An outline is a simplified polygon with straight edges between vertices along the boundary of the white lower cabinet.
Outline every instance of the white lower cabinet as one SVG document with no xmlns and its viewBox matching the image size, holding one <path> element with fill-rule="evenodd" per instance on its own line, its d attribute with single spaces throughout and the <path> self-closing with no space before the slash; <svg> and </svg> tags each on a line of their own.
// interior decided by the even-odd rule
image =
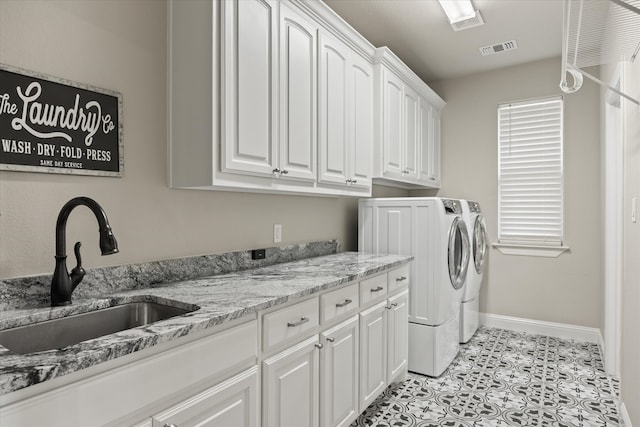
<svg viewBox="0 0 640 427">
<path fill-rule="evenodd" d="M 386 370 L 387 342 L 387 304 L 385 300 L 364 311 L 360 315 L 360 411 L 362 411 L 383 391 L 387 384 Z"/>
<path fill-rule="evenodd" d="M 387 382 L 390 383 L 396 380 L 406 372 L 408 365 L 408 290 L 405 291 L 388 299 L 387 328 L 388 351 L 387 358 Z"/>
<path fill-rule="evenodd" d="M 383 390 L 392 382 L 404 379 L 407 371 L 408 361 L 408 289 L 385 300 L 364 311 L 360 315 L 360 412 L 364 411 Z"/>
<path fill-rule="evenodd" d="M 320 354 L 320 371 L 321 375 L 320 386 L 320 427 L 347 427 L 359 413 L 358 388 L 359 368 L 359 327 L 358 316 L 354 315 L 345 321 L 321 334 L 321 340 L 324 346 Z"/>
<path fill-rule="evenodd" d="M 151 427 L 165 427 L 169 426 L 184 427 L 259 427 L 258 396 L 259 370 L 257 365 L 240 374 L 214 387 L 208 389 L 152 417 Z"/>
<path fill-rule="evenodd" d="M 318 427 L 319 403 L 319 352 L 320 344 L 316 335 L 268 359 L 263 362 L 263 397 L 262 401 L 263 409 L 263 427 L 298 427 L 303 426 Z"/>
</svg>

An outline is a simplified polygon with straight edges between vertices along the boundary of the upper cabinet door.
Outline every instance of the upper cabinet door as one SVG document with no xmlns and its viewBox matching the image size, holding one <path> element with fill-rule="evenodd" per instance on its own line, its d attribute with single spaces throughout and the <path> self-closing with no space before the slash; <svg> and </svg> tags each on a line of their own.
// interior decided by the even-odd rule
<svg viewBox="0 0 640 427">
<path fill-rule="evenodd" d="M 404 167 L 402 171 L 406 178 L 418 180 L 418 164 L 419 156 L 418 152 L 420 132 L 419 104 L 420 100 L 417 92 L 405 85 L 404 90 Z"/>
<path fill-rule="evenodd" d="M 277 30 L 278 2 L 274 0 L 221 1 L 223 27 L 221 35 L 222 58 L 221 93 L 222 98 L 221 121 L 222 132 L 221 155 L 221 169 L 225 172 L 238 172 L 261 175 L 272 175 L 275 166 L 277 153 L 277 124 L 274 112 L 277 111 L 276 95 L 277 81 Z"/>
<path fill-rule="evenodd" d="M 350 85 L 349 96 L 353 98 L 349 102 L 350 109 L 349 120 L 350 127 L 349 136 L 351 143 L 349 153 L 351 169 L 350 177 L 351 185 L 367 187 L 371 186 L 373 142 L 373 116 L 374 112 L 373 95 L 373 68 L 370 62 L 353 52 L 351 56 L 350 71 Z"/>
<path fill-rule="evenodd" d="M 431 132 L 432 128 L 431 123 L 432 119 L 431 114 L 432 106 L 423 98 L 421 98 L 419 111 L 420 121 L 419 154 L 420 152 L 419 173 L 419 178 L 420 182 L 429 185 L 433 185 L 432 169 L 431 164 L 433 157 L 431 141 Z"/>
<path fill-rule="evenodd" d="M 441 183 L 441 115 L 439 110 L 432 108 L 431 121 L 431 130 L 429 143 L 431 156 L 430 163 L 430 176 L 433 186 L 440 187 Z"/>
<path fill-rule="evenodd" d="M 280 9 L 280 160 L 279 165 L 280 177 L 315 181 L 316 177 L 316 94 L 317 81 L 316 50 L 317 27 L 309 21 L 282 3 Z"/>
<path fill-rule="evenodd" d="M 403 110 L 404 98 L 403 93 L 404 85 L 402 80 L 388 70 L 384 69 L 383 74 L 382 88 L 383 96 L 382 104 L 383 114 L 383 170 L 386 175 L 401 177 L 403 176 L 403 142 L 404 138 L 403 133 L 404 122 L 403 117 Z"/>
<path fill-rule="evenodd" d="M 319 36 L 320 57 L 319 62 L 319 112 L 318 116 L 319 128 L 319 152 L 320 168 L 319 181 L 345 185 L 350 178 L 348 174 L 348 113 L 348 90 L 349 48 L 342 42 L 323 30 Z"/>
</svg>

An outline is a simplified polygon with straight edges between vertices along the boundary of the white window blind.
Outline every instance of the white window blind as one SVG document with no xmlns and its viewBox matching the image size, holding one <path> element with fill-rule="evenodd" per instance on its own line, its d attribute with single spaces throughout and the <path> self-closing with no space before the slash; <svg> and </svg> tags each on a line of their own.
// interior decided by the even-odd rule
<svg viewBox="0 0 640 427">
<path fill-rule="evenodd" d="M 562 96 L 544 99 L 498 105 L 498 121 L 499 171 L 498 175 L 499 195 L 499 242 L 509 244 L 562 246 L 563 237 L 563 105 Z"/>
</svg>

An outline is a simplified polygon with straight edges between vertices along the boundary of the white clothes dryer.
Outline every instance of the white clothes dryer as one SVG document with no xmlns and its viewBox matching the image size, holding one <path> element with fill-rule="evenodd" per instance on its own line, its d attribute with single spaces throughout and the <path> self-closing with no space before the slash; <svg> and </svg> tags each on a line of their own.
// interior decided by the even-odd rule
<svg viewBox="0 0 640 427">
<path fill-rule="evenodd" d="M 462 206 L 459 200 L 430 197 L 426 198 L 383 198 L 363 199 L 359 200 L 359 250 L 364 252 L 413 255 L 410 273 L 409 316 L 409 370 L 429 376 L 440 376 L 459 352 L 459 313 L 470 255 L 468 232 L 463 216 Z"/>
<path fill-rule="evenodd" d="M 463 295 L 460 312 L 460 343 L 467 343 L 475 333 L 479 325 L 479 296 L 485 267 L 487 243 L 486 226 L 485 221 L 480 209 L 480 205 L 477 202 L 462 200 L 463 215 L 468 227 L 471 250 L 470 265 L 467 271 L 467 275 Z"/>
</svg>

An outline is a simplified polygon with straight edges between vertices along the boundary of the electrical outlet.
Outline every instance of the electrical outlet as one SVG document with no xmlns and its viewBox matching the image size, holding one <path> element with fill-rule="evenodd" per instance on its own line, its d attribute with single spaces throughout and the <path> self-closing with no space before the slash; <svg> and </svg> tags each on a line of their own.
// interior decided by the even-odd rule
<svg viewBox="0 0 640 427">
<path fill-rule="evenodd" d="M 280 224 L 274 224 L 273 235 L 274 239 L 274 243 L 278 243 L 282 241 L 282 225 Z"/>
</svg>

